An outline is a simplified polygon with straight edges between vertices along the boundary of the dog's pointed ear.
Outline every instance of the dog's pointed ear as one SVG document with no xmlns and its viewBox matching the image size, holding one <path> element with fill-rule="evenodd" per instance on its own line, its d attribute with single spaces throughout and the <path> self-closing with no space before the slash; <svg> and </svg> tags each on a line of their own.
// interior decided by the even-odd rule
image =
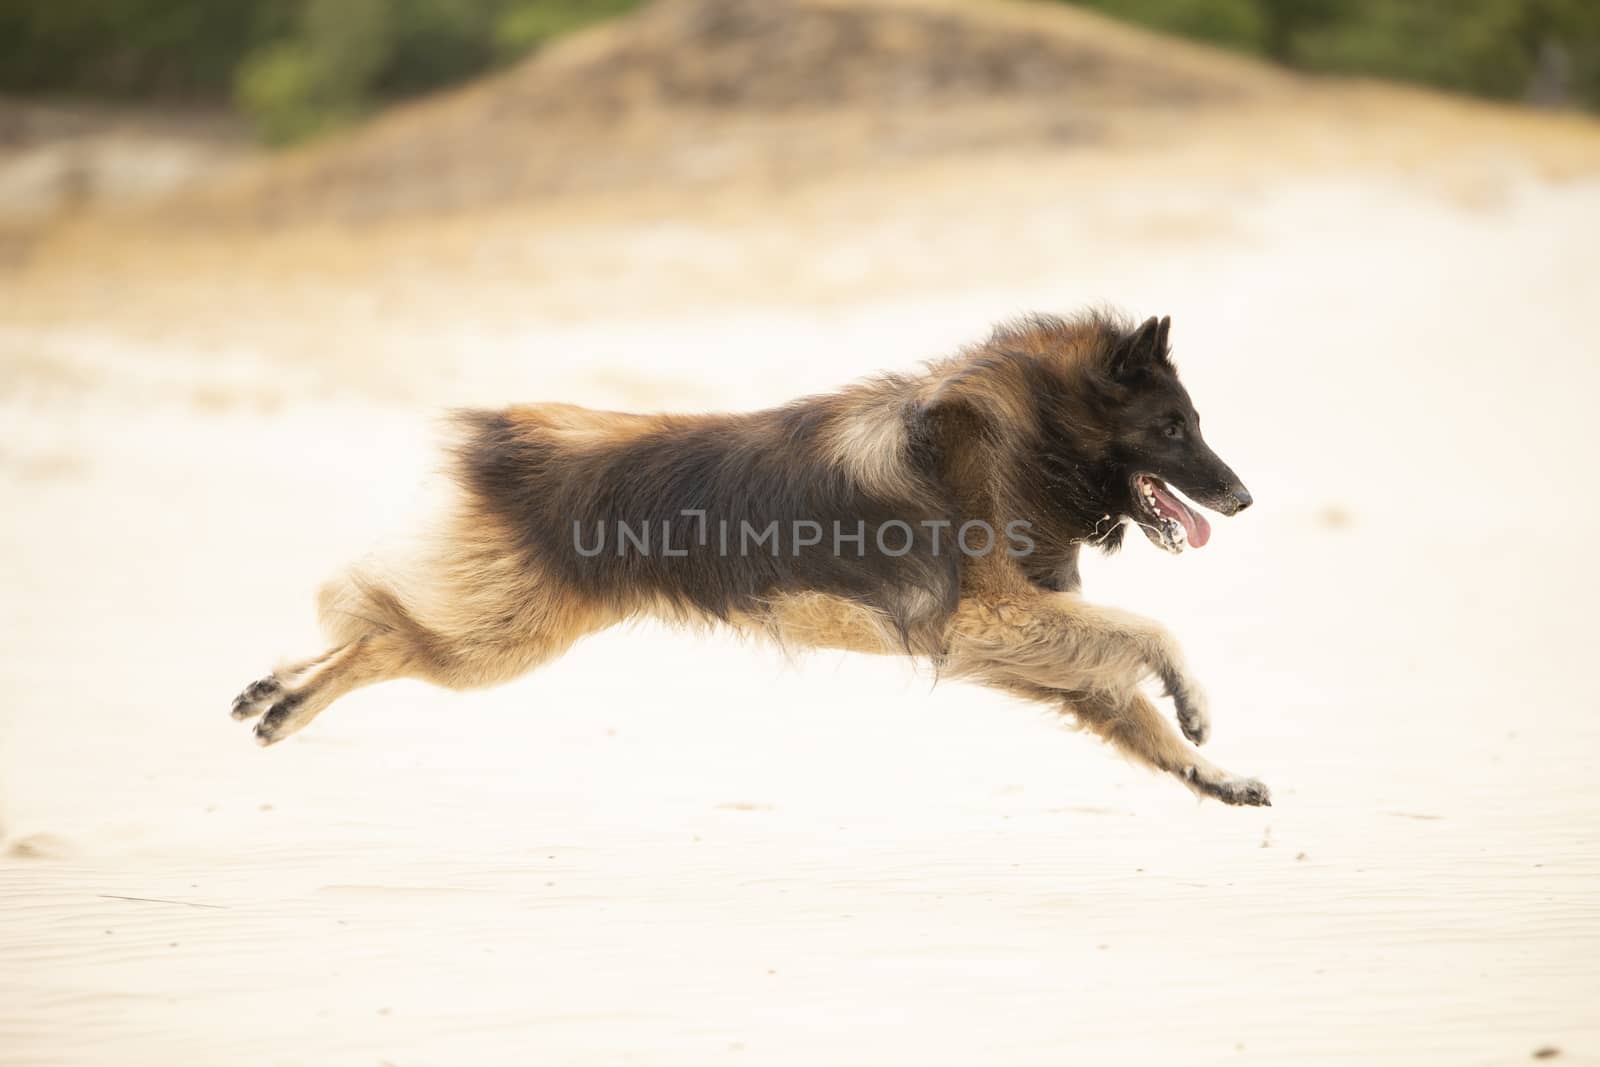
<svg viewBox="0 0 1600 1067">
<path fill-rule="evenodd" d="M 1112 349 L 1109 360 L 1110 369 L 1113 377 L 1119 380 L 1125 380 L 1136 377 L 1167 358 L 1167 338 L 1170 327 L 1170 317 L 1159 319 L 1151 316 L 1136 330 L 1120 339 Z"/>
</svg>

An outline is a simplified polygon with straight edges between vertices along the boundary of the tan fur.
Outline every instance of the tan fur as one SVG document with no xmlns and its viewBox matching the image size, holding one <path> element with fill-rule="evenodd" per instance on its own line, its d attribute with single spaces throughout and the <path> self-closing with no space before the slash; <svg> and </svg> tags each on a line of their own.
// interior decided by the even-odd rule
<svg viewBox="0 0 1600 1067">
<path fill-rule="evenodd" d="M 325 585 L 318 596 L 319 619 L 334 648 L 315 660 L 280 668 L 276 676 L 294 691 L 309 694 L 275 722 L 263 721 L 269 744 L 303 728 L 338 697 L 362 686 L 397 678 L 418 679 L 459 690 L 492 686 L 515 678 L 564 653 L 579 638 L 619 622 L 623 616 L 558 592 L 557 583 L 527 566 L 514 549 L 510 534 L 495 521 L 464 502 L 415 558 L 382 568 L 372 564 L 355 568 Z"/>
<path fill-rule="evenodd" d="M 862 484 L 875 492 L 888 496 L 903 494 L 907 488 L 904 469 L 898 458 L 903 452 L 907 442 L 907 431 L 904 416 L 891 392 L 874 390 L 844 395 L 830 424 L 831 440 L 830 454 L 834 461 Z"/>
<path fill-rule="evenodd" d="M 264 716 L 255 733 L 267 745 L 303 728 L 335 699 L 357 688 L 392 678 L 415 678 L 460 690 L 505 682 L 561 655 L 579 638 L 632 617 L 662 613 L 684 622 L 681 612 L 643 594 L 607 604 L 588 599 L 519 549 L 518 533 L 484 500 L 463 489 L 439 526 L 408 559 L 357 566 L 322 588 L 318 611 L 331 648 L 316 659 L 289 665 L 245 690 L 234 704 L 235 718 Z M 1003 552 L 963 569 L 959 604 L 944 622 L 938 656 L 941 672 L 1052 705 L 1137 761 L 1175 776 L 1195 791 L 1234 803 L 1266 803 L 1265 786 L 1228 774 L 1200 757 L 1138 689 L 1152 677 L 1173 697 L 1185 735 L 1200 743 L 1209 731 L 1204 701 L 1170 633 L 1153 621 L 1034 585 Z M 983 516 L 1001 525 L 1012 503 L 990 473 L 1023 460 L 1015 442 L 1035 414 L 1024 379 L 1004 361 L 986 361 L 981 351 L 933 365 L 924 376 L 854 387 L 828 399 L 822 450 L 852 480 L 888 497 L 913 491 L 915 480 L 902 463 L 908 440 L 906 410 L 951 403 L 953 431 L 964 446 L 950 458 L 946 475 L 957 488 L 963 514 Z M 793 648 L 820 647 L 875 654 L 906 654 L 906 638 L 885 612 L 837 595 L 800 590 L 778 594 L 726 620 L 738 628 Z M 592 411 L 563 403 L 509 408 L 512 431 L 568 457 L 699 418 L 739 435 L 741 425 L 723 417 L 651 416 Z M 1070 362 L 1090 358 L 1090 339 L 1042 326 L 1005 339 L 1038 358 Z M 1010 437 L 969 433 L 959 420 L 968 416 L 1017 430 Z"/>
<path fill-rule="evenodd" d="M 824 594 L 804 593 L 777 598 L 762 613 L 734 618 L 734 625 L 745 632 L 769 638 L 788 648 L 823 648 L 871 654 L 903 655 L 904 649 L 887 618 L 880 613 L 845 599 Z"/>
<path fill-rule="evenodd" d="M 1230 775 L 1197 755 L 1138 689 L 1149 678 L 1163 679 L 1178 700 L 1180 720 L 1192 740 L 1203 741 L 1210 728 L 1198 687 L 1190 680 L 1175 640 L 1158 624 L 1128 612 L 1090 604 L 1075 594 L 1042 592 L 1004 581 L 1004 588 L 963 602 L 949 628 L 947 668 L 952 676 L 968 678 L 1036 699 L 1052 701 L 1125 754 L 1153 768 L 1175 774 L 1195 791 L 1228 799 L 1258 784 Z"/>
</svg>

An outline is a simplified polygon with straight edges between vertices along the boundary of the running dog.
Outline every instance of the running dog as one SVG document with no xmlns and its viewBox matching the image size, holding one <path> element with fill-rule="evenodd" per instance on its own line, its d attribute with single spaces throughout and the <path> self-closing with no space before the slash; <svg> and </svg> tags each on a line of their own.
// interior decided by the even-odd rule
<svg viewBox="0 0 1600 1067">
<path fill-rule="evenodd" d="M 332 647 L 249 685 L 233 704 L 234 719 L 253 719 L 257 741 L 268 746 L 303 728 L 333 701 L 356 688 L 395 678 L 419 678 L 459 690 L 506 682 L 564 653 L 578 638 L 638 616 L 724 624 L 791 645 L 924 657 L 944 676 L 970 679 L 1060 710 L 1136 760 L 1174 776 L 1196 793 L 1236 805 L 1270 805 L 1263 783 L 1225 772 L 1193 750 L 1210 732 L 1205 700 L 1172 635 L 1155 622 L 1082 598 L 1077 561 L 1083 545 L 1113 552 L 1130 524 L 1168 553 L 1206 544 L 1210 525 L 1182 496 L 1228 516 L 1251 505 L 1251 493 L 1202 439 L 1199 418 L 1170 358 L 1168 318 L 1132 325 L 1098 311 L 1069 319 L 1040 315 L 998 328 L 988 340 L 914 374 L 891 375 L 761 412 L 718 415 L 638 415 L 546 404 L 456 413 L 448 456 L 455 503 L 403 566 L 358 565 L 321 589 L 318 615 Z M 1139 687 L 1155 678 L 1174 705 L 1181 738 Z"/>
</svg>

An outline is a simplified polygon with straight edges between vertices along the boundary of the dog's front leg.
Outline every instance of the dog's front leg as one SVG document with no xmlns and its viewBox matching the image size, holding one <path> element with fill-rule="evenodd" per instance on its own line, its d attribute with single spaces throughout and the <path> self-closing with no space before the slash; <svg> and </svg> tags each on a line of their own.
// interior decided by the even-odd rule
<svg viewBox="0 0 1600 1067">
<path fill-rule="evenodd" d="M 1079 722 L 1123 752 L 1155 768 L 1174 775 L 1194 793 L 1236 806 L 1271 806 L 1270 791 L 1261 781 L 1234 774 L 1208 761 L 1182 741 L 1145 696 L 1137 691 L 1128 694 L 1080 693 L 1069 696 L 1065 702 Z M 1036 694 L 1048 698 L 1059 694 Z"/>
<path fill-rule="evenodd" d="M 1030 595 L 964 603 L 950 629 L 953 653 L 963 649 L 992 664 L 997 659 L 1011 662 L 1024 680 L 1066 691 L 1127 693 L 1149 676 L 1158 679 L 1173 702 L 1182 734 L 1195 744 L 1203 744 L 1210 736 L 1210 719 L 1204 691 L 1190 671 L 1176 639 L 1160 623 L 1129 612 L 1091 604 L 1074 593 Z"/>
<path fill-rule="evenodd" d="M 1269 790 L 1256 780 L 1235 776 L 1206 761 L 1184 743 L 1137 689 L 1139 682 L 1152 675 L 1161 679 L 1174 699 L 1185 736 L 1194 741 L 1202 740 L 1208 729 L 1200 689 L 1189 676 L 1175 641 L 1160 625 L 1128 613 L 1092 605 L 1071 594 L 1037 594 L 964 601 L 947 631 L 948 665 L 953 673 L 973 678 L 1023 696 L 1059 703 L 1110 743 L 1144 763 L 1175 775 L 1193 790 L 1232 804 L 1269 805 Z"/>
<path fill-rule="evenodd" d="M 1162 683 L 1166 695 L 1172 700 L 1180 728 L 1187 739 L 1197 745 L 1203 745 L 1210 737 L 1211 725 L 1207 697 L 1182 658 L 1180 647 L 1168 631 L 1151 622 L 1160 635 L 1160 649 L 1153 657 L 1153 670 Z"/>
<path fill-rule="evenodd" d="M 1068 612 L 1083 620 L 1084 625 L 1100 634 L 1100 640 L 1132 642 L 1148 673 L 1159 680 L 1167 696 L 1172 700 L 1178 723 L 1185 737 L 1195 745 L 1202 745 L 1210 738 L 1211 726 L 1208 704 L 1204 691 L 1189 668 L 1180 645 L 1168 629 L 1159 623 L 1135 614 L 1090 604 L 1078 597 L 1069 595 L 1056 598 L 1051 610 Z"/>
</svg>

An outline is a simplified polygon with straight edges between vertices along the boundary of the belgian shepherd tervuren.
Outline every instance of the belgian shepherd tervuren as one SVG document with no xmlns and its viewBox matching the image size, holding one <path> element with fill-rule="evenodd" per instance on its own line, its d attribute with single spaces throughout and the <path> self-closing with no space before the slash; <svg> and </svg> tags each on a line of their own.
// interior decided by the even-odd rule
<svg viewBox="0 0 1600 1067">
<path fill-rule="evenodd" d="M 577 638 L 636 616 L 719 622 L 790 644 L 927 657 L 943 676 L 969 678 L 1059 709 L 1129 754 L 1230 805 L 1269 805 L 1266 786 L 1211 765 L 1182 740 L 1138 687 L 1149 676 L 1172 698 L 1182 735 L 1198 745 L 1209 733 L 1205 701 L 1172 636 L 1156 622 L 1087 602 L 1079 593 L 1079 546 L 1116 549 L 1129 522 L 1170 553 L 1206 544 L 1210 526 L 1172 490 L 1230 516 L 1251 504 L 1249 491 L 1202 440 L 1198 417 L 1170 359 L 1166 318 L 1133 327 L 1106 313 L 1072 318 L 1037 316 L 997 329 L 988 341 L 912 375 L 891 375 L 770 410 L 730 415 L 634 415 L 550 404 L 457 413 L 449 465 L 457 502 L 417 556 L 396 568 L 356 567 L 321 590 L 319 615 L 333 647 L 248 686 L 232 706 L 235 719 L 261 718 L 254 736 L 267 745 L 298 731 L 337 698 L 360 686 L 407 676 L 461 689 L 504 682 L 562 654 Z"/>
</svg>

